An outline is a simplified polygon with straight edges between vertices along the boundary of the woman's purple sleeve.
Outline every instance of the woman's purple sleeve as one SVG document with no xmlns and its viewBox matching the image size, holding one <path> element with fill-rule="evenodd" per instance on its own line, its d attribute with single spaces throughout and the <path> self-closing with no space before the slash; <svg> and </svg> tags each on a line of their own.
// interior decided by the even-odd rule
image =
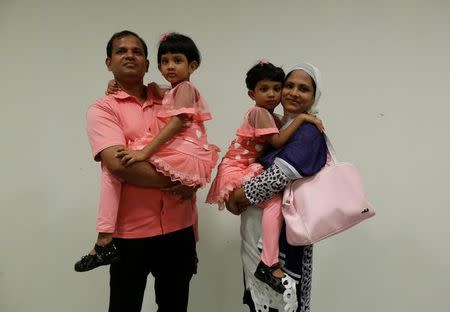
<svg viewBox="0 0 450 312">
<path fill-rule="evenodd" d="M 251 203 L 256 204 L 273 197 L 277 193 L 283 190 L 284 188 L 291 179 L 277 166 L 273 163 L 276 157 L 285 161 L 298 171 L 301 176 L 310 176 L 315 174 L 325 165 L 327 157 L 327 149 L 324 135 L 313 124 L 304 123 L 291 138 L 286 145 L 279 149 L 270 149 L 258 160 L 266 169 L 266 170 L 243 185 L 245 194 Z"/>
</svg>

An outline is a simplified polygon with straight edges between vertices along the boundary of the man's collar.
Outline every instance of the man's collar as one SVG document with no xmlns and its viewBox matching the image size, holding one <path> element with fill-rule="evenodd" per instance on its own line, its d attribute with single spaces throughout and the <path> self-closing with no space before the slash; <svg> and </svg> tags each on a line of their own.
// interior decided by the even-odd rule
<svg viewBox="0 0 450 312">
<path fill-rule="evenodd" d="M 122 99 L 120 100 L 126 99 L 134 96 L 129 95 L 129 94 L 122 90 L 120 90 L 117 92 L 112 94 L 113 97 L 117 99 Z"/>
<path fill-rule="evenodd" d="M 150 84 L 146 85 L 148 86 L 145 86 L 147 92 L 147 96 L 146 100 L 144 104 L 145 105 L 162 104 L 162 99 L 160 99 L 156 97 L 152 94 Z M 136 98 L 122 90 L 121 90 L 111 95 L 116 99 L 120 100 L 124 100 L 130 98 Z"/>
</svg>

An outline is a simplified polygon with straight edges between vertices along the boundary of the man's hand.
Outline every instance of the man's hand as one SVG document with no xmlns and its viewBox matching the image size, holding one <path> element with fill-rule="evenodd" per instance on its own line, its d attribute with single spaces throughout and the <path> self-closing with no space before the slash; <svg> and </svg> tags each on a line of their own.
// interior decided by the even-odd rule
<svg viewBox="0 0 450 312">
<path fill-rule="evenodd" d="M 180 196 L 182 198 L 181 199 L 185 200 L 192 199 L 199 187 L 187 186 L 180 183 L 178 184 L 170 187 L 164 188 L 162 190 L 172 195 Z"/>
<path fill-rule="evenodd" d="M 230 193 L 228 200 L 225 202 L 227 210 L 236 215 L 240 214 L 247 209 L 247 207 L 251 204 L 246 197 L 243 189 L 242 188 L 238 188 L 236 189 Z"/>
</svg>

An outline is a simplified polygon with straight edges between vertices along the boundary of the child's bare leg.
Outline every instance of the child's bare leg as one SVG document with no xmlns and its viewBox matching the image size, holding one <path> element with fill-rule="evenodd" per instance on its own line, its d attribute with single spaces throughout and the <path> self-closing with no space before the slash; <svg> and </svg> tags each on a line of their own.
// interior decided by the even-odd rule
<svg viewBox="0 0 450 312">
<path fill-rule="evenodd" d="M 269 267 L 271 267 L 279 262 L 278 258 L 279 254 L 278 242 L 282 224 L 281 203 L 281 196 L 278 195 L 260 205 L 264 208 L 262 219 L 262 235 L 263 249 L 261 255 L 261 260 Z M 280 278 L 284 277 L 283 271 L 279 268 L 271 272 L 275 277 Z"/>
<path fill-rule="evenodd" d="M 261 207 L 264 208 L 261 227 L 262 235 L 263 247 L 261 255 L 261 261 L 258 265 L 254 274 L 256 278 L 257 278 L 268 285 L 274 290 L 279 293 L 283 293 L 286 289 L 282 282 L 282 279 L 285 275 L 280 267 L 278 258 L 279 254 L 278 241 L 282 223 L 281 206 L 281 196 L 279 195 L 261 204 Z"/>
</svg>

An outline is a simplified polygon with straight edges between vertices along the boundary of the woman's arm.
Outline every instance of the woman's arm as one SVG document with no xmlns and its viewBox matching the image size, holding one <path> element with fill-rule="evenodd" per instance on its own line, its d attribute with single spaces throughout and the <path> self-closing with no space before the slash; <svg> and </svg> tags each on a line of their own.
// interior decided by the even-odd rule
<svg viewBox="0 0 450 312">
<path fill-rule="evenodd" d="M 321 133 L 324 131 L 324 127 L 322 121 L 315 116 L 303 113 L 298 115 L 289 125 L 286 129 L 280 130 L 280 132 L 275 134 L 268 135 L 267 142 L 275 148 L 280 148 L 286 144 L 286 143 L 291 137 L 305 121 L 315 124 Z"/>
<path fill-rule="evenodd" d="M 285 187 L 292 179 L 287 176 L 277 164 L 274 164 L 259 175 L 253 178 L 244 184 L 243 188 L 236 188 L 229 196 L 229 198 L 226 204 L 227 209 L 232 213 L 237 215 L 243 212 L 248 205 L 260 203 L 272 197 L 276 194 L 282 191 Z"/>
<path fill-rule="evenodd" d="M 123 165 L 128 166 L 136 162 L 142 161 L 146 160 L 164 144 L 171 139 L 183 129 L 184 123 L 183 119 L 179 115 L 171 117 L 169 122 L 157 135 L 154 139 L 141 150 L 136 150 L 122 149 L 117 153 L 116 157 L 120 158 Z"/>
<path fill-rule="evenodd" d="M 234 193 L 230 194 L 230 198 L 226 208 L 235 214 L 240 214 L 243 210 L 245 205 L 260 203 L 272 197 L 283 190 L 288 183 L 303 176 L 309 176 L 318 172 L 326 163 L 327 148 L 323 134 L 313 125 L 306 125 L 297 131 L 293 139 L 278 152 L 274 160 L 270 154 L 268 168 L 259 175 L 244 184 L 242 189 L 237 189 Z"/>
</svg>

